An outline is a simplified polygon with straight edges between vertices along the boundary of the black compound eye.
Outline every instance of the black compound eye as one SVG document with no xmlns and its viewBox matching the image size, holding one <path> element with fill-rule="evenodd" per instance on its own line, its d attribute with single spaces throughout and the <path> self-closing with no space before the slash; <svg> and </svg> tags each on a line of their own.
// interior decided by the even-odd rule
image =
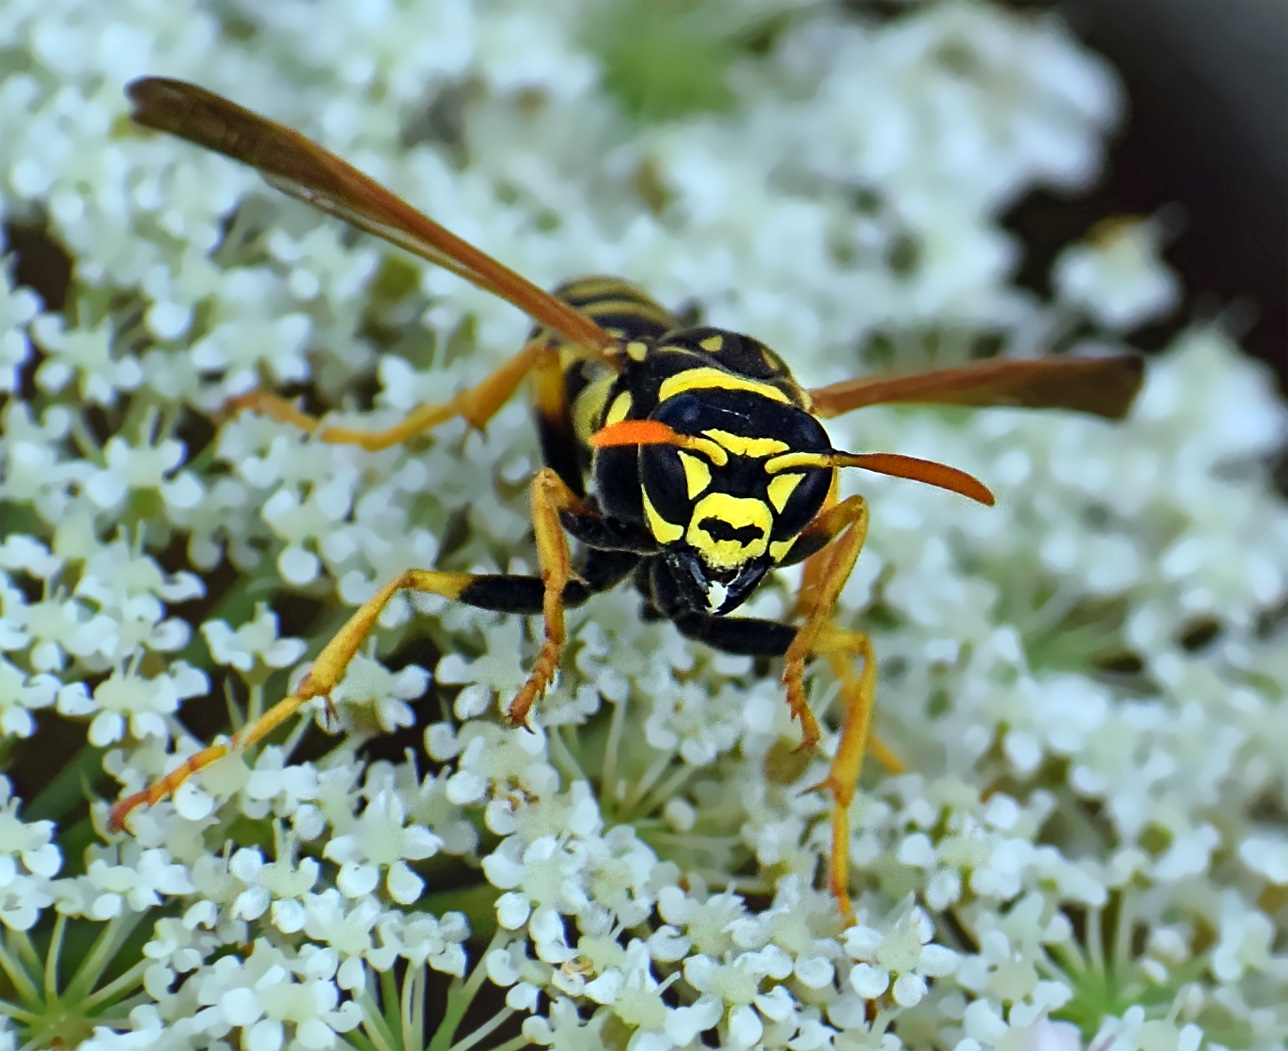
<svg viewBox="0 0 1288 1051">
<path fill-rule="evenodd" d="M 683 393 L 668 398 L 654 414 L 653 418 L 665 424 L 680 434 L 699 434 L 704 427 L 712 426 L 720 420 L 717 415 L 713 420 L 713 411 L 708 398 L 695 393 Z"/>
<path fill-rule="evenodd" d="M 804 410 L 782 405 L 774 415 L 773 425 L 775 429 L 774 436 L 782 438 L 794 452 L 830 452 L 832 449 L 829 437 L 819 421 Z"/>
<path fill-rule="evenodd" d="M 803 471 L 803 477 L 795 486 L 781 509 L 776 513 L 773 534 L 773 540 L 783 540 L 796 536 L 813 520 L 822 507 L 831 484 L 832 470 L 812 468 Z"/>
</svg>

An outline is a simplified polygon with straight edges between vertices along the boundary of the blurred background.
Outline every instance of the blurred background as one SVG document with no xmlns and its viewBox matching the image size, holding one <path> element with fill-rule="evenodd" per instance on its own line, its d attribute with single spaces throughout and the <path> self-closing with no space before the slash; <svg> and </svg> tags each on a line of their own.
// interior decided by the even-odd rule
<svg viewBox="0 0 1288 1051">
<path fill-rule="evenodd" d="M 1164 255 L 1182 276 L 1187 294 L 1184 309 L 1154 329 L 1136 333 L 1133 341 L 1150 350 L 1159 346 L 1188 318 L 1221 317 L 1242 337 L 1243 346 L 1276 369 L 1281 391 L 1288 392 L 1288 2 L 1281 0 L 1060 0 L 1042 5 L 1056 10 L 1087 44 L 1107 58 L 1120 75 L 1128 96 L 1128 118 L 1119 130 L 1107 177 L 1091 193 L 1070 201 L 1046 194 L 1028 196 L 1012 210 L 1008 221 L 1031 245 L 1026 281 L 1039 288 L 1054 252 L 1100 218 L 1121 213 L 1155 214 L 1161 207 L 1174 236 Z M 1033 9 L 1034 3 L 1015 3 L 1015 8 Z"/>
<path fill-rule="evenodd" d="M 1136 345 L 1157 350 L 1190 319 L 1219 317 L 1242 338 L 1243 347 L 1275 368 L 1281 390 L 1288 394 L 1288 0 L 1010 0 L 1018 11 L 1053 10 L 1116 68 L 1128 95 L 1128 117 L 1118 131 L 1107 174 L 1093 190 L 1070 197 L 1044 192 L 1031 194 L 1014 205 L 1006 221 L 1029 245 L 1020 282 L 1044 293 L 1054 255 L 1101 219 L 1124 214 L 1162 215 L 1172 236 L 1164 256 L 1182 277 L 1187 293 L 1184 308 L 1154 327 L 1133 335 Z M 5 226 L 4 250 L 16 252 L 19 283 L 40 289 L 47 303 L 57 308 L 65 291 L 66 261 L 54 247 L 31 230 Z M 894 0 L 840 0 L 857 11 L 897 13 L 907 5 Z"/>
</svg>

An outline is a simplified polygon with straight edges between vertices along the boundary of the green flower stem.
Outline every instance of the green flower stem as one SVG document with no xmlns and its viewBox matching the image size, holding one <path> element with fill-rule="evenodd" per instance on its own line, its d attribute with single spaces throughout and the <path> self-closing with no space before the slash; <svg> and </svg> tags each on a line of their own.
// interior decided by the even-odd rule
<svg viewBox="0 0 1288 1051">
<path fill-rule="evenodd" d="M 562 727 L 547 734 L 551 745 L 552 758 L 565 767 L 568 774 L 574 779 L 589 780 L 586 775 L 580 763 L 568 746 L 562 732 L 566 728 Z"/>
<path fill-rule="evenodd" d="M 67 986 L 66 998 L 70 1000 L 81 1000 L 86 999 L 124 943 L 146 913 L 135 914 L 124 913 L 109 920 Z"/>
<path fill-rule="evenodd" d="M 37 1021 L 39 1015 L 18 1006 L 8 1001 L 0 1000 L 0 1016 L 10 1018 L 25 1025 L 30 1026 Z"/>
<path fill-rule="evenodd" d="M 111 1003 L 120 998 L 126 991 L 140 987 L 148 969 L 153 964 L 152 960 L 144 958 L 111 982 L 87 996 L 82 1002 L 86 1008 L 93 1008 Z"/>
<path fill-rule="evenodd" d="M 56 917 L 45 962 L 44 977 L 45 994 L 48 999 L 56 996 L 58 991 L 58 979 L 57 968 L 63 945 L 67 923 L 66 914 L 58 913 Z"/>
<path fill-rule="evenodd" d="M 73 415 L 71 419 L 71 435 L 86 460 L 101 468 L 106 466 L 101 447 L 83 417 L 79 415 Z"/>
<path fill-rule="evenodd" d="M 404 984 L 404 995 L 400 998 L 401 1018 L 405 1046 L 411 1047 L 421 1044 L 426 1027 L 425 1012 L 425 989 L 427 975 L 426 966 L 422 964 L 419 968 L 409 969 Z"/>
<path fill-rule="evenodd" d="M 476 1029 L 468 1036 L 451 1046 L 450 1051 L 467 1051 L 490 1034 L 514 1014 L 514 1009 L 505 1006 L 495 1015 Z"/>
<path fill-rule="evenodd" d="M 452 1051 L 452 1042 L 456 1030 L 486 978 L 486 956 L 495 949 L 507 934 L 499 929 L 493 936 L 488 945 L 478 957 L 478 961 L 463 984 L 459 978 L 451 983 L 443 1017 L 428 1046 L 426 1051 Z"/>
<path fill-rule="evenodd" d="M 19 933 L 10 931 L 5 940 L 6 945 L 0 948 L 0 968 L 9 979 L 20 999 L 30 1002 L 37 1000 L 39 995 L 36 985 L 31 981 L 28 971 L 9 949 L 17 946 L 19 955 L 24 955 L 21 950 L 21 945 L 18 941 Z M 26 941 L 24 934 L 21 940 Z"/>
<path fill-rule="evenodd" d="M 28 973 L 32 974 L 40 972 L 42 968 L 34 946 L 25 932 L 12 932 L 12 941 Z"/>
<path fill-rule="evenodd" d="M 670 749 L 659 754 L 642 775 L 623 801 L 619 816 L 629 815 L 650 792 L 658 781 L 665 773 L 675 755 L 675 749 Z"/>
<path fill-rule="evenodd" d="M 522 1034 L 496 1047 L 491 1051 L 519 1051 L 519 1049 L 532 1046 L 532 1042 Z"/>
<path fill-rule="evenodd" d="M 407 1040 L 408 1035 L 405 1031 L 401 1042 L 396 1038 L 395 1031 L 398 1021 L 398 1010 L 399 996 L 394 972 L 391 970 L 380 973 L 379 980 L 383 1012 L 374 1010 L 375 1006 L 370 997 L 364 997 L 368 1004 L 367 1014 L 370 1021 L 368 1030 L 373 1040 L 373 1045 L 383 1051 L 387 1048 L 412 1047 L 419 1043 L 419 1034 L 415 1034 L 412 1041 Z"/>
<path fill-rule="evenodd" d="M 601 771 L 601 803 L 612 799 L 616 791 L 618 752 L 624 731 L 626 710 L 629 698 L 625 698 L 614 706 L 604 750 L 604 756 Z"/>
<path fill-rule="evenodd" d="M 685 763 L 679 767 L 668 777 L 657 784 L 637 805 L 639 811 L 646 814 L 661 806 L 665 800 L 676 797 L 684 785 L 697 772 L 697 768 Z"/>
<path fill-rule="evenodd" d="M 395 1051 L 397 1046 L 388 1025 L 388 1019 L 379 1009 L 369 992 L 354 993 L 355 1000 L 362 1009 L 364 1018 L 361 1027 L 361 1032 L 350 1034 L 350 1044 L 361 1051 Z"/>
</svg>

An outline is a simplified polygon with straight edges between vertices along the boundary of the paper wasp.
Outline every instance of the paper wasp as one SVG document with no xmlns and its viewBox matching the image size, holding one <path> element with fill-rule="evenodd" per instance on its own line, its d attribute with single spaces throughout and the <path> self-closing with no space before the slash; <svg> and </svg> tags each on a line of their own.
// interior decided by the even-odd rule
<svg viewBox="0 0 1288 1051">
<path fill-rule="evenodd" d="M 386 449 L 458 416 L 482 428 L 525 378 L 531 376 L 544 465 L 531 484 L 531 506 L 540 575 L 485 574 L 411 568 L 378 590 L 327 644 L 297 689 L 229 740 L 198 752 L 157 783 L 116 803 L 109 822 L 119 829 L 133 808 L 162 800 L 195 772 L 261 739 L 312 698 L 327 698 L 385 607 L 400 590 L 419 590 L 495 611 L 544 617 L 544 638 L 527 682 L 508 706 L 509 721 L 519 726 L 555 676 L 565 642 L 564 611 L 629 578 L 642 595 L 645 615 L 667 618 L 685 635 L 730 653 L 782 658 L 786 699 L 810 749 L 821 733 L 806 700 L 803 677 L 807 659 L 825 657 L 840 681 L 844 708 L 839 744 L 822 787 L 833 795 L 829 888 L 848 913 L 848 811 L 868 743 L 877 676 L 868 636 L 835 623 L 832 610 L 864 544 L 869 514 L 862 496 L 837 499 L 838 470 L 853 467 L 925 482 L 991 505 L 994 497 L 980 481 L 950 466 L 890 453 L 853 453 L 834 450 L 819 420 L 875 404 L 903 403 L 1064 408 L 1120 418 L 1141 384 L 1141 361 L 1131 357 L 989 361 L 908 377 L 855 379 L 808 391 L 797 384 L 779 355 L 749 336 L 711 327 L 685 327 L 645 294 L 617 278 L 572 279 L 549 294 L 421 214 L 345 162 L 297 132 L 189 83 L 146 77 L 128 87 L 137 123 L 177 135 L 255 168 L 276 188 L 428 260 L 517 306 L 537 323 L 525 346 L 490 375 L 441 404 L 423 406 L 386 431 L 364 432 L 327 426 L 271 394 L 256 392 L 237 404 L 296 424 L 323 441 Z M 732 615 L 772 568 L 807 562 L 796 624 Z M 568 538 L 578 541 L 584 554 L 574 563 Z"/>
</svg>

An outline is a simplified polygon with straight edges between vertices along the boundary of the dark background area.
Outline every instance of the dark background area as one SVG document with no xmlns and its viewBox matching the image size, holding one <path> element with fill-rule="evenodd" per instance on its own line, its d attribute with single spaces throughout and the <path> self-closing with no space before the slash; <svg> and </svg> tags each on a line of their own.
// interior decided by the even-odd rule
<svg viewBox="0 0 1288 1051">
<path fill-rule="evenodd" d="M 1059 246 L 1105 215 L 1129 213 L 1154 214 L 1162 207 L 1176 205 L 1177 230 L 1164 255 L 1181 276 L 1186 292 L 1185 304 L 1167 327 L 1137 334 L 1147 350 L 1188 320 L 1219 317 L 1228 323 L 1246 349 L 1274 367 L 1282 390 L 1288 393 L 1288 0 L 1060 0 L 1050 3 L 1089 46 L 1110 60 L 1125 86 L 1130 114 L 1117 135 L 1105 184 L 1072 202 L 1028 198 L 1012 213 L 1011 222 L 1035 243 Z"/>
</svg>

